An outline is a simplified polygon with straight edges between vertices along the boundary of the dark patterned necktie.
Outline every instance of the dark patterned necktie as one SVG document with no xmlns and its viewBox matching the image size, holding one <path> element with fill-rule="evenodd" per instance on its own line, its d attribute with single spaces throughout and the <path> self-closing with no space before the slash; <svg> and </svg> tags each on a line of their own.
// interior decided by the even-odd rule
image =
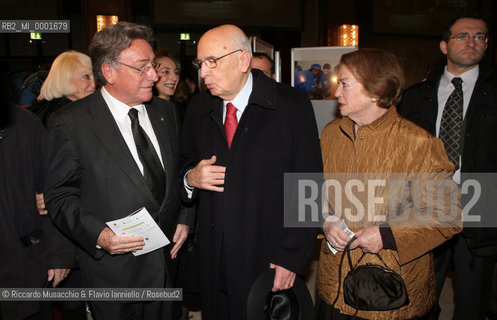
<svg viewBox="0 0 497 320">
<path fill-rule="evenodd" d="M 227 109 L 225 121 L 224 126 L 227 139 L 228 145 L 230 148 L 233 138 L 234 134 L 236 130 L 238 123 L 238 121 L 236 115 L 237 109 L 232 103 L 228 103 L 227 105 Z"/>
<path fill-rule="evenodd" d="M 439 137 L 443 141 L 445 149 L 449 158 L 449 160 L 455 164 L 456 170 L 459 168 L 460 144 L 460 139 L 463 121 L 463 102 L 462 79 L 458 77 L 453 77 L 452 82 L 455 88 L 449 97 L 444 108 L 441 121 Z"/>
<path fill-rule="evenodd" d="M 146 133 L 140 125 L 138 118 L 138 110 L 132 108 L 128 114 L 131 120 L 131 127 L 133 136 L 139 157 L 143 167 L 143 174 L 147 184 L 159 204 L 161 204 L 163 200 L 165 192 L 165 173 L 156 151 L 152 143 Z"/>
</svg>

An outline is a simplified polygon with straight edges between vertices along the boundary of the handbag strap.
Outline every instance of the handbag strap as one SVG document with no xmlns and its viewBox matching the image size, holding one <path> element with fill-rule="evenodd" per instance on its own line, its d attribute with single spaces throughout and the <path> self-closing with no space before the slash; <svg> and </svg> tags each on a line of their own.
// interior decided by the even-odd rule
<svg viewBox="0 0 497 320">
<path fill-rule="evenodd" d="M 355 267 L 353 267 L 351 258 L 350 253 L 350 246 L 352 242 L 353 241 L 357 238 L 354 236 L 354 238 L 348 242 L 346 247 L 345 249 L 347 252 L 349 262 L 350 270 L 355 270 Z M 389 269 L 389 268 L 385 262 L 384 261 L 379 253 L 370 253 L 376 255 L 386 268 Z M 363 252 L 363 253 L 356 263 L 356 267 L 367 253 L 369 252 Z"/>
<path fill-rule="evenodd" d="M 384 261 L 379 253 L 375 253 L 375 254 L 384 265 L 387 269 L 390 269 Z"/>
<path fill-rule="evenodd" d="M 335 305 L 338 300 L 340 293 L 340 289 L 342 285 L 342 283 L 341 279 L 343 262 L 346 255 L 347 254 L 351 270 L 353 270 L 353 269 L 350 256 L 350 247 L 352 242 L 358 238 L 355 235 L 347 244 L 341 257 L 339 267 L 338 282 L 338 286 L 337 295 L 333 302 L 331 306 L 334 308 Z"/>
</svg>

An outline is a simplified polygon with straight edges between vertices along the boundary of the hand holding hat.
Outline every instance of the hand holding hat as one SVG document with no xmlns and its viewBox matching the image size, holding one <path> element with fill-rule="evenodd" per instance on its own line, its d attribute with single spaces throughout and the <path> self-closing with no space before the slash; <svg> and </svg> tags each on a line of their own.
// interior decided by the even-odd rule
<svg viewBox="0 0 497 320">
<path fill-rule="evenodd" d="M 291 320 L 301 320 L 314 319 L 314 309 L 311 296 L 303 280 L 297 276 L 293 287 L 287 290 L 272 292 L 275 273 L 275 269 L 269 269 L 258 277 L 253 284 L 248 296 L 247 305 L 247 314 L 248 320 L 259 320 L 263 319 L 274 320 L 280 320 L 284 319 Z"/>
</svg>

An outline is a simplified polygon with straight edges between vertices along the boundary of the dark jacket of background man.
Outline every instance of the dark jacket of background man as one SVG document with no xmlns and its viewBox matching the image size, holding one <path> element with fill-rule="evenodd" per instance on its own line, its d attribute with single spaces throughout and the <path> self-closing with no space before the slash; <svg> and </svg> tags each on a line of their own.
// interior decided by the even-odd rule
<svg viewBox="0 0 497 320">
<path fill-rule="evenodd" d="M 47 215 L 40 215 L 36 205 L 35 192 L 41 193 L 43 189 L 44 174 L 43 167 L 46 134 L 43 126 L 36 115 L 20 107 L 0 103 L 0 243 L 1 247 L 0 260 L 0 286 L 4 288 L 38 288 L 47 287 L 47 269 L 52 268 L 68 268 L 73 265 L 75 256 L 74 246 L 65 239 L 55 228 Z M 0 302 L 0 319 L 23 319 L 38 312 L 40 308 L 40 303 L 36 301 Z"/>
<path fill-rule="evenodd" d="M 497 228 L 484 227 L 480 228 L 465 228 L 460 235 L 438 248 L 434 252 L 438 295 L 440 295 L 449 265 L 454 265 L 456 284 L 456 300 L 455 319 L 484 319 L 487 301 L 491 298 L 490 286 L 494 266 L 497 259 Z M 461 173 L 497 173 L 497 72 L 487 63 L 482 60 L 479 64 L 479 73 L 463 122 L 461 137 L 462 148 L 461 157 Z M 445 63 L 433 68 L 424 82 L 419 83 L 406 90 L 398 109 L 400 114 L 422 127 L 432 134 L 436 136 L 436 123 L 439 110 L 438 101 L 438 94 L 439 84 L 445 69 Z M 486 215 L 497 215 L 497 208 L 482 212 Z M 432 317 L 436 318 L 440 310 L 437 304 L 433 311 Z M 464 206 L 467 197 L 463 196 L 462 201 Z"/>
</svg>

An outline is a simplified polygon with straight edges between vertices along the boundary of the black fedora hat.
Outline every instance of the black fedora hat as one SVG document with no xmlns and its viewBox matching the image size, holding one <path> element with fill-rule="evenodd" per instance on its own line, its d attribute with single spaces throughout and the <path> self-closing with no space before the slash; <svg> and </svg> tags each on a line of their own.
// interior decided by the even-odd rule
<svg viewBox="0 0 497 320">
<path fill-rule="evenodd" d="M 294 285 L 291 289 L 275 292 L 271 291 L 273 285 L 275 272 L 274 269 L 269 269 L 258 277 L 253 284 L 248 296 L 247 305 L 247 316 L 248 320 L 314 320 L 314 309 L 311 296 L 303 280 L 297 276 Z"/>
</svg>

